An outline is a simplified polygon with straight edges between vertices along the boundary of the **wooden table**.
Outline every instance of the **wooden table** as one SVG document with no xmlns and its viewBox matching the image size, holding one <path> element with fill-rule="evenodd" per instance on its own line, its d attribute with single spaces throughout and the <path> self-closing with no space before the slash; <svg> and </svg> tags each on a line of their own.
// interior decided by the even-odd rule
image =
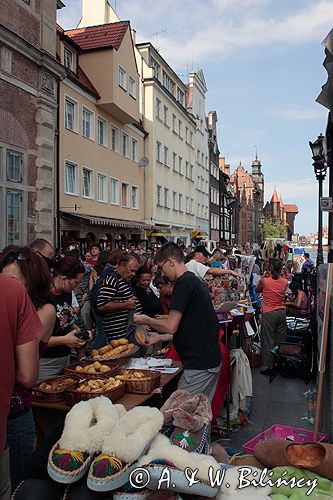
<svg viewBox="0 0 333 500">
<path fill-rule="evenodd" d="M 177 387 L 178 381 L 182 372 L 180 363 L 174 362 L 174 366 L 181 368 L 174 374 L 161 374 L 160 393 L 140 394 L 135 394 L 125 393 L 122 397 L 115 401 L 115 404 L 123 404 L 128 411 L 136 406 L 145 405 L 153 406 L 159 408 Z M 37 440 L 39 441 L 47 437 L 58 424 L 62 425 L 65 419 L 67 412 L 72 408 L 63 401 L 52 403 L 33 401 L 32 405 L 37 431 Z"/>
</svg>

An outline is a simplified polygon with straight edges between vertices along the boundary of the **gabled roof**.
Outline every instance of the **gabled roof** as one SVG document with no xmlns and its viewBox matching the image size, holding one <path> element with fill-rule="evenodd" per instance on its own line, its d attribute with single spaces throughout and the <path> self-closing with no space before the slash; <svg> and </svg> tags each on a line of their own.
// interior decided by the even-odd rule
<svg viewBox="0 0 333 500">
<path fill-rule="evenodd" d="M 271 202 L 280 203 L 280 199 L 276 191 L 276 190 L 275 188 L 273 194 L 271 198 Z"/>
<path fill-rule="evenodd" d="M 79 65 L 77 74 L 76 74 L 72 71 L 68 70 L 68 77 L 75 83 L 98 99 L 100 98 L 100 96 L 97 90 L 81 67 Z"/>
<path fill-rule="evenodd" d="M 299 211 L 298 207 L 296 206 L 298 205 L 292 204 L 285 204 L 284 207 L 285 208 L 285 212 L 290 213 L 298 213 Z"/>
<path fill-rule="evenodd" d="M 83 51 L 95 50 L 105 48 L 114 48 L 118 51 L 127 29 L 130 25 L 129 21 L 121 21 L 119 22 L 111 23 L 95 26 L 79 28 L 65 31 L 65 34 L 77 43 Z"/>
</svg>

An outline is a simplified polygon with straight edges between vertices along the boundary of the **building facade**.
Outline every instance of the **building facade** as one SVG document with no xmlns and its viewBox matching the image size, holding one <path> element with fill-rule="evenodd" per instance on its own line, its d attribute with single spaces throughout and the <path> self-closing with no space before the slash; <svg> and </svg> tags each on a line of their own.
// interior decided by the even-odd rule
<svg viewBox="0 0 333 500">
<path fill-rule="evenodd" d="M 216 241 L 220 241 L 220 176 L 221 172 L 219 168 L 219 153 L 217 135 L 217 115 L 216 111 L 208 112 L 207 120 L 209 135 L 209 158 L 210 172 L 209 179 L 210 201 L 210 239 Z"/>
<path fill-rule="evenodd" d="M 153 46 L 149 43 L 136 44 L 137 65 L 139 69 L 141 82 L 141 110 L 144 127 L 148 134 L 145 140 L 145 148 L 144 155 L 149 161 L 148 166 L 144 169 L 145 183 L 145 206 L 144 219 L 146 223 L 154 226 L 149 236 L 151 242 L 171 240 L 184 245 L 190 244 L 193 232 L 196 228 L 195 206 L 196 194 L 195 184 L 196 180 L 195 164 L 196 160 L 195 139 L 196 122 L 186 108 L 186 95 L 187 89 L 185 85 Z"/>
<path fill-rule="evenodd" d="M 242 244 L 255 242 L 254 201 L 254 181 L 252 175 L 244 169 L 241 162 L 232 175 L 230 181 L 233 187 L 236 198 L 237 198 L 238 208 L 236 216 L 235 237 L 236 243 Z"/>
<path fill-rule="evenodd" d="M 52 245 L 55 240 L 56 218 L 55 207 L 56 165 L 57 82 L 65 76 L 65 71 L 56 59 L 56 9 L 64 6 L 60 0 L 0 0 L 1 18 L 0 33 L 0 211 L 2 218 L 0 233 L 0 248 L 13 243 L 19 245 L 28 243 L 37 237 L 46 238 Z"/>
<path fill-rule="evenodd" d="M 294 225 L 296 216 L 299 211 L 297 205 L 293 204 L 285 204 L 282 199 L 281 195 L 279 196 L 275 188 L 270 201 L 266 203 L 263 212 L 264 217 L 270 219 L 274 222 L 281 221 L 284 225 L 286 229 L 286 237 L 288 241 L 291 241 L 294 233 Z"/>
<path fill-rule="evenodd" d="M 202 70 L 194 70 L 189 74 L 187 108 L 194 118 L 196 123 L 196 129 L 194 137 L 195 157 L 196 183 L 196 193 L 195 197 L 196 213 L 196 223 L 195 221 L 196 230 L 203 234 L 209 235 L 211 231 L 210 206 L 210 175 L 209 152 L 208 144 L 209 142 L 209 134 L 207 126 L 207 120 L 205 108 L 205 96 L 207 92 L 207 88 L 203 72 Z M 218 232 L 217 223 L 218 225 L 218 218 L 214 218 L 213 231 Z M 219 201 L 217 196 L 215 201 Z"/>
<path fill-rule="evenodd" d="M 261 161 L 258 160 L 257 153 L 255 159 L 252 163 L 252 177 L 254 185 L 253 199 L 254 213 L 254 242 L 261 243 L 263 239 L 263 219 L 264 197 L 264 177 L 262 171 Z"/>
<path fill-rule="evenodd" d="M 80 28 L 64 31 L 59 28 L 57 51 L 60 61 L 66 68 L 67 76 L 60 86 L 60 107 L 59 202 L 61 245 L 67 247 L 72 244 L 80 244 L 82 251 L 93 242 L 112 248 L 146 240 L 145 229 L 151 228 L 144 223 L 144 170 L 140 161 L 144 154 L 144 142 L 145 132 L 140 121 L 139 98 L 139 79 L 130 24 L 126 21 L 102 22 L 110 17 L 110 8 L 99 11 L 100 17 L 92 17 L 92 22 L 100 21 L 99 25 L 82 27 L 90 22 L 89 10 L 85 9 Z M 105 4 L 97 3 L 101 7 Z"/>
<path fill-rule="evenodd" d="M 225 163 L 225 157 L 219 157 L 219 184 L 220 206 L 220 242 L 224 244 L 229 245 L 233 243 L 235 238 L 234 223 L 235 225 L 235 215 L 237 211 L 237 199 L 234 195 L 232 184 L 230 182 L 230 165 Z"/>
</svg>

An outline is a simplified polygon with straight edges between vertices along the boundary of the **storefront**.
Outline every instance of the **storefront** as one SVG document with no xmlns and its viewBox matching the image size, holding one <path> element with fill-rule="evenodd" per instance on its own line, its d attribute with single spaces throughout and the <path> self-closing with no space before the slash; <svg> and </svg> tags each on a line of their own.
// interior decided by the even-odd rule
<svg viewBox="0 0 333 500">
<path fill-rule="evenodd" d="M 205 231 L 200 230 L 196 230 L 192 232 L 191 237 L 192 240 L 195 245 L 197 245 L 204 239 L 208 239 L 209 237 L 208 233 Z"/>
</svg>

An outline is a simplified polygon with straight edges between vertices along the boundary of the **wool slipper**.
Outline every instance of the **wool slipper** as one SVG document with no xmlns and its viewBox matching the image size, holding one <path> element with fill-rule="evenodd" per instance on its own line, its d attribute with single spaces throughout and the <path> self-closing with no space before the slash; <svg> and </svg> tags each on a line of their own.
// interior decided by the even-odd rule
<svg viewBox="0 0 333 500">
<path fill-rule="evenodd" d="M 140 457 L 148 448 L 163 424 L 163 415 L 158 409 L 147 407 L 136 407 L 129 411 L 122 417 L 119 420 L 110 433 L 105 435 L 103 445 L 101 449 L 102 454 L 95 458 L 90 467 L 87 482 L 88 487 L 92 490 L 101 492 L 113 490 L 119 488 L 128 482 L 131 473 L 137 465 L 137 461 Z"/>
<path fill-rule="evenodd" d="M 210 469 L 213 476 L 221 470 L 219 465 L 213 457 L 196 453 L 191 453 L 171 444 L 169 439 L 159 433 L 154 440 L 147 454 L 138 460 L 138 467 L 142 467 L 146 469 L 148 473 L 149 481 L 146 486 L 151 490 L 162 489 L 172 489 L 172 491 L 191 495 L 191 499 L 196 495 L 207 497 L 214 497 L 218 491 L 218 487 L 213 487 L 210 483 Z M 196 472 L 195 483 L 191 485 L 186 475 L 189 471 L 185 469 L 190 469 Z M 167 481 L 160 480 L 167 477 Z M 165 469 L 169 474 L 166 475 Z"/>
<path fill-rule="evenodd" d="M 185 390 L 177 390 L 171 394 L 171 395 L 160 409 L 164 417 L 164 424 L 167 425 L 172 423 L 173 419 L 174 410 L 179 407 L 192 397 L 189 392 Z"/>
<path fill-rule="evenodd" d="M 256 444 L 254 449 L 254 453 L 257 459 L 267 466 L 270 467 L 289 465 L 309 470 L 319 475 L 328 479 L 333 480 L 333 445 L 324 443 L 317 443 L 311 442 L 300 444 L 282 440 L 269 440 L 263 441 Z"/>
<path fill-rule="evenodd" d="M 109 433 L 122 414 L 126 411 L 122 405 L 115 405 L 107 398 L 102 396 L 85 401 L 82 401 L 74 406 L 66 416 L 63 433 L 60 439 L 52 448 L 49 454 L 47 467 L 49 476 L 57 482 L 69 484 L 78 481 L 85 473 L 89 467 L 94 454 L 100 452 L 105 435 Z"/>
</svg>

